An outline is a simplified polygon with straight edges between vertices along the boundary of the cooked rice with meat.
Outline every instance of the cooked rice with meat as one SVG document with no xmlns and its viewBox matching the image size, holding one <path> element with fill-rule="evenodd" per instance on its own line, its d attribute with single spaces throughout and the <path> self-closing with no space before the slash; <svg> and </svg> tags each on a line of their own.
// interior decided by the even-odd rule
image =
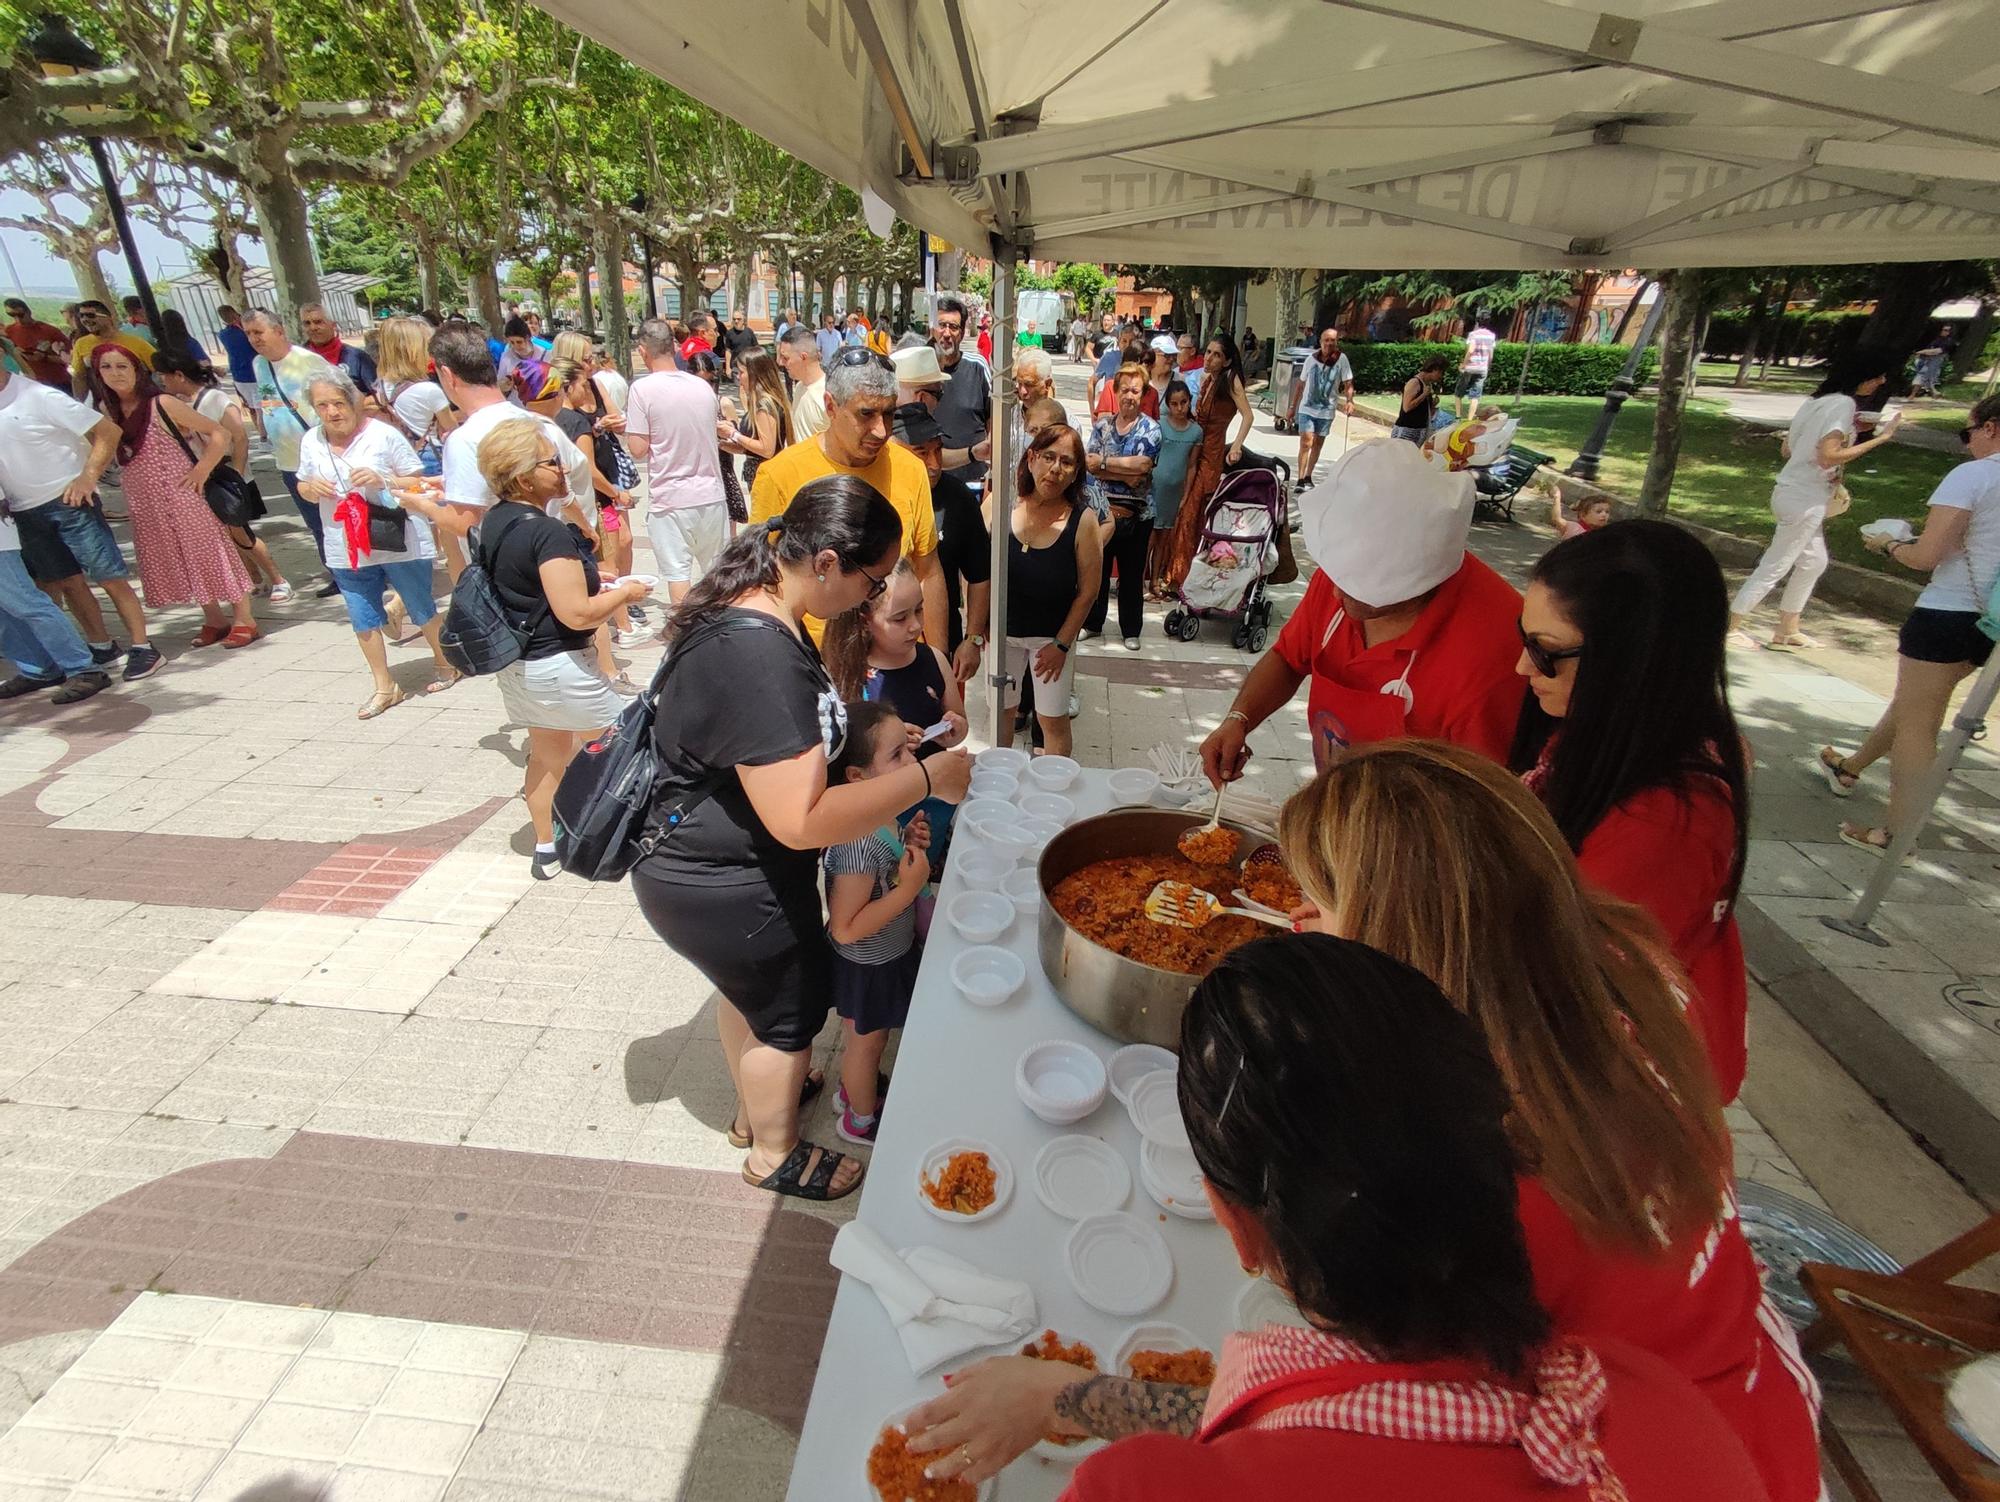
<svg viewBox="0 0 2000 1502">
<path fill-rule="evenodd" d="M 1215 1360 L 1209 1352 L 1199 1349 L 1171 1352 L 1147 1349 L 1134 1352 L 1129 1361 L 1129 1375 L 1136 1380 L 1150 1382 L 1201 1387 L 1212 1386 L 1215 1374 Z"/>
<path fill-rule="evenodd" d="M 1083 936 L 1122 956 L 1162 969 L 1198 976 L 1210 971 L 1228 951 L 1268 932 L 1267 926 L 1246 918 L 1224 915 L 1197 928 L 1179 928 L 1147 918 L 1143 910 L 1146 897 L 1160 881 L 1185 882 L 1213 894 L 1225 904 L 1233 904 L 1232 888 L 1241 880 L 1235 868 L 1198 865 L 1177 854 L 1117 857 L 1092 863 L 1064 878 L 1048 894 L 1054 909 Z"/>
<path fill-rule="evenodd" d="M 977 1488 L 971 1483 L 958 1478 L 932 1478 L 925 1474 L 925 1466 L 937 1456 L 932 1452 L 917 1453 L 910 1450 L 907 1435 L 891 1426 L 883 1430 L 868 1457 L 867 1468 L 868 1478 L 882 1502 L 976 1502 Z"/>
<path fill-rule="evenodd" d="M 952 1154 L 934 1180 L 922 1181 L 923 1192 L 937 1208 L 965 1215 L 976 1214 L 995 1203 L 997 1178 L 987 1154 L 976 1150 Z"/>
</svg>

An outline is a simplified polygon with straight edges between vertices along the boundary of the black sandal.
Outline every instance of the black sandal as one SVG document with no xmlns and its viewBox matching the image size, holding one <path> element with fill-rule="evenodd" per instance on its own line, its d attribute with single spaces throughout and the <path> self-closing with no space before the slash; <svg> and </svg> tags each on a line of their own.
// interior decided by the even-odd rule
<svg viewBox="0 0 2000 1502">
<path fill-rule="evenodd" d="M 824 1072 L 810 1070 L 801 1088 L 799 1103 L 801 1110 L 821 1093 L 826 1082 Z M 739 1150 L 747 1150 L 754 1145 L 754 1134 L 748 1132 L 740 1134 L 735 1130 L 733 1119 L 726 1133 L 726 1138 L 732 1148 Z M 737 1110 L 741 1110 L 742 1102 L 739 1096 L 735 1104 Z"/>
<path fill-rule="evenodd" d="M 743 1180 L 753 1186 L 784 1196 L 817 1202 L 825 1202 L 843 1198 L 860 1188 L 865 1177 L 865 1167 L 846 1188 L 836 1192 L 830 1188 L 842 1162 L 857 1160 L 801 1139 L 778 1169 L 766 1178 L 757 1179 L 746 1166 L 742 1171 Z M 809 1176 L 805 1176 L 805 1166 L 815 1151 L 819 1153 L 819 1163 Z"/>
</svg>

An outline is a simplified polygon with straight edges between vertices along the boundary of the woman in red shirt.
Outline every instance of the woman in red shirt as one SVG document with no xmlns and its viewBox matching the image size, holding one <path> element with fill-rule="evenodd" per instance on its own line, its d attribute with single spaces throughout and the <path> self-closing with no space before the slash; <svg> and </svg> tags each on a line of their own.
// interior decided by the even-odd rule
<svg viewBox="0 0 2000 1502">
<path fill-rule="evenodd" d="M 1476 1025 L 1419 973 L 1362 944 L 1317 934 L 1266 939 L 1237 949 L 1201 984 L 1182 1018 L 1179 1103 L 1213 1208 L 1246 1270 L 1288 1291 L 1311 1327 L 1273 1324 L 1226 1339 L 1198 1429 L 1189 1439 L 1156 1434 L 1127 1438 L 1078 1466 L 1064 1502 L 1131 1502 L 1322 1495 L 1331 1476 L 1342 1494 L 1382 1502 L 1474 1501 L 1747 1502 L 1766 1496 L 1742 1447 L 1686 1380 L 1655 1359 L 1615 1341 L 1584 1341 L 1557 1330 L 1539 1300 L 1515 1208 L 1517 1166 L 1507 1090 Z M 1055 1407 L 1065 1429 L 1082 1432 L 1118 1410 L 1134 1384 L 1072 1370 Z M 982 1472 L 982 1441 L 956 1438 L 950 1422 L 912 1439 L 913 1448 L 946 1450 L 931 1470 Z"/>
<path fill-rule="evenodd" d="M 1659 924 L 1688 982 L 1688 1018 L 1706 1050 L 1725 1104 L 1737 1098 L 1747 1063 L 1745 964 L 1734 911 L 1748 847 L 1747 755 L 1727 699 L 1725 652 L 1729 602 L 1721 571 L 1704 543 L 1670 523 L 1632 519 L 1561 542 L 1539 561 L 1524 599 L 1518 672 L 1529 683 L 1509 762 L 1549 809 L 1587 881 L 1646 910 Z"/>
</svg>

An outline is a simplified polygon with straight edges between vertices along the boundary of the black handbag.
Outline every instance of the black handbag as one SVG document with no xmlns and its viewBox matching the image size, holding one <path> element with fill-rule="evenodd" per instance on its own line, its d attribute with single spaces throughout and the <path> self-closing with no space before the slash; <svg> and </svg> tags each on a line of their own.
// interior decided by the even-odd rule
<svg viewBox="0 0 2000 1502">
<path fill-rule="evenodd" d="M 203 493 L 205 502 L 221 524 L 227 528 L 242 529 L 267 513 L 261 495 L 255 486 L 225 460 L 218 464 L 205 483 Z M 154 409 L 193 466 L 200 461 L 184 434 L 156 401 Z"/>
<path fill-rule="evenodd" d="M 495 673 L 525 656 L 525 634 L 508 615 L 491 578 L 488 561 L 510 528 L 521 523 L 520 516 L 502 518 L 499 527 L 492 527 L 491 515 L 481 530 L 482 536 L 455 584 L 440 633 L 440 647 L 447 661 L 458 671 L 473 677 Z M 491 527 L 492 536 L 482 535 Z"/>
<path fill-rule="evenodd" d="M 407 552 L 408 513 L 398 507 L 383 505 L 360 496 L 366 511 L 368 540 L 371 551 Z M 328 445 L 329 458 L 339 467 L 339 462 Z M 351 485 L 347 487 L 350 494 L 360 495 Z M 362 560 L 356 559 L 353 566 L 362 566 Z"/>
</svg>

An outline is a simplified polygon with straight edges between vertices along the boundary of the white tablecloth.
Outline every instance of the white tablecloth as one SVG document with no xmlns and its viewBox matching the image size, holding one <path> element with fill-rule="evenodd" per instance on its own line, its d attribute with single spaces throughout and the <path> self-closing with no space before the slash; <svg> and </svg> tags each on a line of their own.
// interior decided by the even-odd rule
<svg viewBox="0 0 2000 1502">
<path fill-rule="evenodd" d="M 1090 1344 L 1108 1369 L 1128 1330 L 1140 1322 L 1164 1321 L 1183 1326 L 1218 1353 L 1246 1281 L 1227 1239 L 1214 1224 L 1164 1215 L 1139 1182 L 1140 1137 L 1114 1096 L 1074 1127 L 1050 1127 L 1031 1115 L 1015 1094 L 1014 1065 L 1028 1047 L 1053 1038 L 1083 1042 L 1107 1058 L 1120 1044 L 1077 1018 L 1055 998 L 1036 957 L 1036 912 L 1020 915 L 998 941 L 1027 964 L 1028 981 L 1012 1000 L 993 1009 L 972 1006 L 952 986 L 948 966 L 967 944 L 944 918 L 943 908 L 965 886 L 948 869 L 896 1065 L 893 1088 L 859 1206 L 859 1218 L 896 1248 L 926 1243 L 956 1254 L 986 1271 L 1027 1282 L 1035 1289 L 1042 1327 Z M 944 1390 L 938 1375 L 914 1377 L 880 1302 L 866 1286 L 843 1277 L 834 1307 L 790 1485 L 788 1502 L 874 1502 L 864 1463 L 885 1418 Z M 1158 1307 L 1132 1319 L 1106 1315 L 1086 1304 L 1072 1287 L 1062 1257 L 1071 1223 L 1046 1210 L 1031 1184 L 1034 1160 L 1048 1140 L 1069 1133 L 1098 1137 L 1121 1153 L 1134 1180 L 1124 1208 L 1161 1231 L 1176 1266 L 1171 1291 Z M 919 1159 L 933 1144 L 954 1135 L 992 1142 L 1009 1159 L 1015 1175 L 1013 1195 L 1001 1213 L 975 1226 L 946 1225 L 922 1209 L 916 1189 Z M 1061 1493 L 1072 1467 L 1042 1460 L 1030 1451 L 1000 1474 L 993 1502 L 1047 1502 Z M 1068 792 L 1083 818 L 1109 808 L 1108 773 L 1087 770 Z"/>
</svg>

